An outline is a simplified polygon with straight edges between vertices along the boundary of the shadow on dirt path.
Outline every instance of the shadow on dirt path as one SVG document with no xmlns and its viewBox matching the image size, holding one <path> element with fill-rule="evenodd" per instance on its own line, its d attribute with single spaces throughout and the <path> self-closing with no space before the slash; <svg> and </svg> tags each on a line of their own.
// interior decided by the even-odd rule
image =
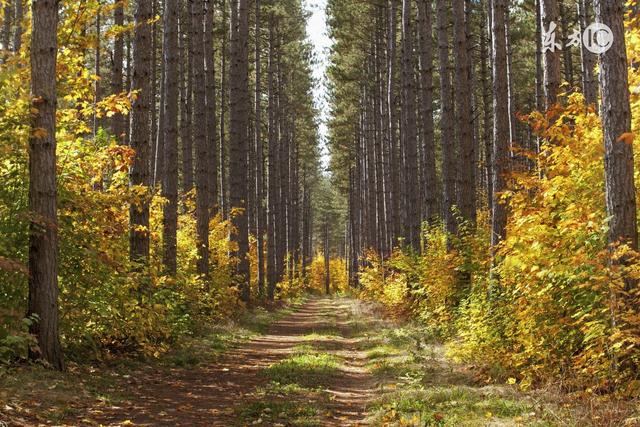
<svg viewBox="0 0 640 427">
<path fill-rule="evenodd" d="M 293 313 L 272 325 L 266 334 L 256 338 L 227 353 L 220 361 L 213 364 L 191 368 L 178 368 L 150 374 L 133 382 L 131 391 L 133 398 L 124 407 L 110 407 L 95 415 L 103 425 L 196 426 L 267 425 L 275 426 L 312 425 L 340 426 L 364 425 L 367 407 L 374 394 L 375 382 L 365 367 L 366 358 L 360 344 L 365 338 L 366 327 L 374 320 L 366 318 L 357 301 L 348 299 L 317 298 L 309 301 Z"/>
</svg>

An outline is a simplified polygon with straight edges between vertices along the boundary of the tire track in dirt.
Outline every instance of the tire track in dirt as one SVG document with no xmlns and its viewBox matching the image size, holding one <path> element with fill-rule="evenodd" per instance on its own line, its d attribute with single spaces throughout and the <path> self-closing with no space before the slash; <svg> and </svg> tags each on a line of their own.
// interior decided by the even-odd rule
<svg viewBox="0 0 640 427">
<path fill-rule="evenodd" d="M 369 321 L 364 314 L 358 311 L 358 301 L 347 299 L 316 298 L 309 301 L 294 312 L 271 326 L 265 335 L 260 336 L 230 351 L 217 362 L 192 368 L 174 368 L 168 371 L 150 373 L 134 380 L 130 392 L 135 397 L 120 407 L 109 407 L 96 416 L 102 425 L 185 426 L 227 426 L 248 424 L 238 418 L 238 409 L 257 401 L 256 390 L 267 385 L 269 381 L 262 373 L 264 369 L 295 354 L 296 348 L 304 344 L 312 344 L 341 359 L 339 373 L 323 382 L 324 393 L 331 397 L 325 402 L 319 402 L 310 397 L 308 404 L 323 406 L 316 419 L 321 426 L 349 426 L 364 425 L 367 405 L 374 396 L 375 382 L 366 369 L 366 355 L 358 346 L 362 339 L 355 336 L 360 328 Z M 328 337 L 321 335 L 327 329 L 339 332 Z M 253 425 L 274 425 L 257 419 Z M 295 425 L 284 421 L 275 424 L 284 425 Z M 314 338 L 310 341 L 308 336 L 315 333 Z"/>
</svg>

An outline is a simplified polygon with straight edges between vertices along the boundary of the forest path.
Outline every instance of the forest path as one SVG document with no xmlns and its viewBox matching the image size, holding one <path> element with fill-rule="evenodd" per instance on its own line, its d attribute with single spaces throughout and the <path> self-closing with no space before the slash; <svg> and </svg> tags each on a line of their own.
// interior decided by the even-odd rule
<svg viewBox="0 0 640 427">
<path fill-rule="evenodd" d="M 105 425 L 231 426 L 236 425 L 290 426 L 301 425 L 344 426 L 363 425 L 368 404 L 374 396 L 376 382 L 367 369 L 366 351 L 367 327 L 376 323 L 375 319 L 364 310 L 364 305 L 356 300 L 341 298 L 316 298 L 310 300 L 294 312 L 271 326 L 266 333 L 231 350 L 216 363 L 190 368 L 178 368 L 156 373 L 138 379 L 132 398 L 121 407 L 112 407 L 102 412 L 100 422 Z"/>
</svg>

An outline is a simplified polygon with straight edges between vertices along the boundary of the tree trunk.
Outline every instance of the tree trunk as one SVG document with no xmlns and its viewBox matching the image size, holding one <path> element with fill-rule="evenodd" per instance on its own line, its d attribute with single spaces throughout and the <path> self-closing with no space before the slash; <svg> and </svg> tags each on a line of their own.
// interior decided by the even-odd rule
<svg viewBox="0 0 640 427">
<path fill-rule="evenodd" d="M 15 15 L 15 25 L 14 38 L 13 49 L 14 53 L 19 53 L 21 49 L 22 44 L 23 24 L 22 22 L 24 17 L 24 13 L 23 0 L 16 0 Z"/>
<path fill-rule="evenodd" d="M 150 107 L 150 134 L 151 141 L 150 144 L 150 179 L 152 188 L 156 186 L 156 180 L 158 144 L 157 111 L 157 36 L 157 22 L 153 21 L 151 33 L 151 45 L 150 98 L 149 109 Z M 158 0 L 150 0 L 152 8 L 152 17 L 157 17 L 157 4 Z"/>
<path fill-rule="evenodd" d="M 607 25 L 612 30 L 613 42 L 610 49 L 600 56 L 600 84 L 602 95 L 602 121 L 604 133 L 605 155 L 605 185 L 607 212 L 610 218 L 609 241 L 612 245 L 619 242 L 627 244 L 634 250 L 638 249 L 636 198 L 634 179 L 634 159 L 631 129 L 631 117 L 627 58 L 624 35 L 624 8 L 622 2 L 615 0 L 596 0 L 595 5 L 597 22 Z"/>
<path fill-rule="evenodd" d="M 192 58 L 194 85 L 193 99 L 194 111 L 194 137 L 196 149 L 196 210 L 198 253 L 197 272 L 207 281 L 209 270 L 209 231 L 208 174 L 208 158 L 206 124 L 206 101 L 204 55 L 204 0 L 190 0 L 191 6 L 191 31 L 193 60 Z"/>
<path fill-rule="evenodd" d="M 4 2 L 3 26 L 2 31 L 2 49 L 5 51 L 4 56 L 10 51 L 11 31 L 13 22 L 13 1 L 20 1 L 18 0 L 6 0 Z"/>
<path fill-rule="evenodd" d="M 397 17 L 397 0 L 390 0 L 389 15 L 388 56 L 388 95 L 389 117 L 389 141 L 391 184 L 391 200 L 389 216 L 392 224 L 391 231 L 392 229 L 393 245 L 400 234 L 400 192 L 399 165 L 397 149 L 397 107 L 396 84 L 396 51 Z"/>
<path fill-rule="evenodd" d="M 31 358 L 42 358 L 54 368 L 60 370 L 64 370 L 64 361 L 59 338 L 58 319 L 58 247 L 56 163 L 56 112 L 57 106 L 56 85 L 57 37 L 58 9 L 56 0 L 41 0 L 33 3 L 31 43 L 31 95 L 33 111 L 29 141 L 29 210 L 30 214 L 29 237 L 29 296 L 27 317 L 35 321 L 29 325 L 29 332 L 37 337 L 38 348 L 30 348 L 29 354 Z"/>
<path fill-rule="evenodd" d="M 430 0 L 421 0 L 418 2 L 420 21 L 420 26 L 419 30 L 421 47 L 420 54 L 421 102 L 423 151 L 424 199 L 425 213 L 424 218 L 431 223 L 439 217 L 438 204 L 438 185 L 437 180 L 434 135 L 433 102 L 433 49 L 432 26 L 432 5 Z"/>
<path fill-rule="evenodd" d="M 480 48 L 481 68 L 480 75 L 482 90 L 483 116 L 483 137 L 484 159 L 486 187 L 487 205 L 489 212 L 492 212 L 493 193 L 492 170 L 492 152 L 493 148 L 492 143 L 493 127 L 491 97 L 491 75 L 488 62 L 489 54 L 488 43 L 489 45 L 491 37 L 489 25 L 490 18 L 487 17 L 482 35 L 480 39 Z M 486 12 L 491 13 L 489 8 Z"/>
<path fill-rule="evenodd" d="M 565 81 L 569 83 L 569 90 L 573 90 L 574 85 L 573 76 L 574 73 L 573 68 L 573 61 L 572 50 L 568 48 L 563 48 L 564 76 Z M 569 14 L 570 10 L 565 7 L 565 0 L 559 0 L 559 10 L 562 33 L 562 37 L 566 40 L 569 36 L 570 18 Z"/>
<path fill-rule="evenodd" d="M 330 273 L 330 263 L 329 240 L 329 227 L 328 220 L 329 219 L 325 218 L 324 243 L 324 250 L 323 248 L 324 256 L 324 279 L 325 291 L 326 295 L 330 295 L 330 280 L 331 282 Z"/>
<path fill-rule="evenodd" d="M 493 248 L 506 237 L 507 207 L 500 199 L 501 194 L 506 188 L 506 173 L 508 172 L 509 126 L 507 63 L 507 51 L 505 29 L 506 7 L 506 0 L 493 0 L 492 11 L 493 45 L 493 94 L 494 102 L 493 106 L 494 124 L 493 171 L 493 194 L 492 231 L 491 242 Z"/>
<path fill-rule="evenodd" d="M 247 304 L 250 299 L 250 273 L 248 256 L 249 246 L 247 204 L 248 195 L 247 170 L 247 148 L 249 101 L 248 74 L 248 13 L 247 0 L 233 0 L 232 4 L 234 9 L 237 2 L 237 11 L 233 11 L 231 15 L 238 13 L 235 20 L 236 28 L 231 50 L 232 68 L 230 74 L 231 84 L 230 100 L 231 98 L 230 115 L 230 204 L 232 210 L 238 210 L 232 219 L 236 232 L 232 233 L 232 239 L 239 245 L 235 255 L 238 259 L 237 271 L 240 282 L 241 298 Z"/>
<path fill-rule="evenodd" d="M 437 29 L 439 49 L 439 68 L 440 80 L 441 112 L 440 124 L 441 130 L 442 158 L 443 193 L 443 212 L 446 231 L 452 236 L 458 232 L 453 210 L 456 195 L 455 180 L 456 173 L 455 160 L 454 108 L 452 97 L 452 88 L 449 55 L 449 36 L 448 31 L 449 19 L 445 0 L 437 0 Z"/>
<path fill-rule="evenodd" d="M 99 5 L 96 14 L 95 28 L 96 32 L 95 37 L 95 51 L 94 74 L 97 77 L 94 84 L 94 102 L 93 125 L 93 137 L 95 141 L 100 124 L 100 121 L 97 115 L 97 105 L 101 98 L 101 88 L 100 84 L 101 72 L 101 8 Z M 15 0 L 19 3 L 22 0 Z"/>
<path fill-rule="evenodd" d="M 165 92 L 163 108 L 164 112 L 163 124 L 165 169 L 162 191 L 167 203 L 164 207 L 163 230 L 163 243 L 164 247 L 163 258 L 165 269 L 170 275 L 175 276 L 177 269 L 177 233 L 178 219 L 177 215 L 178 203 L 178 113 L 179 91 L 178 85 L 180 76 L 178 74 L 179 48 L 178 43 L 179 34 L 178 32 L 179 0 L 165 0 L 164 21 L 164 58 L 165 78 L 164 82 Z"/>
<path fill-rule="evenodd" d="M 215 16 L 215 6 L 213 0 L 206 0 L 205 4 L 206 10 L 204 28 L 204 55 L 206 79 L 206 111 L 207 153 L 208 201 L 211 215 L 217 214 L 218 184 L 218 155 L 219 151 L 218 142 L 217 112 L 215 78 L 214 22 Z"/>
<path fill-rule="evenodd" d="M 455 53 L 455 104 L 457 128 L 457 140 L 459 165 L 458 169 L 459 185 L 457 189 L 457 204 L 463 219 L 474 226 L 476 220 L 475 173 L 475 148 L 473 139 L 471 98 L 472 90 L 469 72 L 470 62 L 469 63 L 464 0 L 453 0 L 454 33 Z"/>
<path fill-rule="evenodd" d="M 115 37 L 113 51 L 113 62 L 111 86 L 111 90 L 113 94 L 119 94 L 123 92 L 123 73 L 124 51 L 124 38 L 123 34 L 119 32 Z M 121 114 L 116 114 L 112 117 L 111 124 L 111 131 L 119 144 L 125 143 L 125 117 Z M 116 4 L 114 11 L 114 25 L 118 27 L 124 26 L 124 16 L 123 3 L 119 0 L 114 0 Z"/>
<path fill-rule="evenodd" d="M 181 106 L 180 135 L 182 147 L 182 171 L 183 183 L 182 188 L 185 193 L 191 191 L 194 185 L 193 166 L 193 138 L 192 115 L 192 47 L 191 38 L 189 34 L 191 8 L 190 4 L 182 6 L 182 18 L 180 21 L 181 42 L 180 51 L 181 56 L 180 61 L 181 91 Z"/>
<path fill-rule="evenodd" d="M 536 95 L 536 109 L 539 111 L 543 111 L 545 105 L 544 98 L 544 77 L 542 59 L 543 55 L 542 48 L 542 35 L 541 0 L 535 0 L 536 14 Z"/>
<path fill-rule="evenodd" d="M 581 45 L 582 79 L 582 87 L 586 103 L 594 106 L 595 111 L 598 111 L 598 84 L 594 69 L 597 57 L 597 56 L 588 50 L 583 42 Z M 589 3 L 585 0 L 578 0 L 578 9 L 580 29 L 581 35 L 585 31 L 587 27 L 591 22 L 591 15 L 589 12 Z"/>
<path fill-rule="evenodd" d="M 220 191 L 220 200 L 223 218 L 229 219 L 228 193 L 227 156 L 227 150 L 225 126 L 225 120 L 227 108 L 227 92 L 228 88 L 227 79 L 227 57 L 229 53 L 229 47 L 228 38 L 230 33 L 227 18 L 226 0 L 222 0 L 222 9 L 223 13 L 222 20 L 222 25 L 225 30 L 222 40 L 221 68 L 220 99 L 220 141 L 219 146 L 220 150 L 219 155 Z"/>
<path fill-rule="evenodd" d="M 138 0 L 136 4 L 135 19 L 136 29 L 134 39 L 132 89 L 138 91 L 138 95 L 133 102 L 131 117 L 131 146 L 136 152 L 130 172 L 130 181 L 132 186 L 139 186 L 145 189 L 140 192 L 141 198 L 130 206 L 130 260 L 135 263 L 137 268 L 148 265 L 150 240 L 149 231 L 149 211 L 150 161 L 150 126 L 149 107 L 150 103 L 151 43 L 151 28 L 148 22 L 152 16 L 150 3 L 145 0 Z"/>
<path fill-rule="evenodd" d="M 277 269 L 276 228 L 277 218 L 276 214 L 278 199 L 278 182 L 277 178 L 278 162 L 276 110 L 275 75 L 275 23 L 272 15 L 269 24 L 269 45 L 268 68 L 268 134 L 268 207 L 267 230 L 267 279 L 268 283 L 267 290 L 267 296 L 271 301 L 274 298 L 277 281 Z"/>
<path fill-rule="evenodd" d="M 255 114 L 254 147 L 256 155 L 256 181 L 255 185 L 256 191 L 256 228 L 257 250 L 257 275 L 258 293 L 260 297 L 264 296 L 265 281 L 264 238 L 264 233 L 265 219 L 263 202 L 264 196 L 264 156 L 262 140 L 262 103 L 261 98 L 262 94 L 261 79 L 261 4 L 260 0 L 255 0 L 255 91 L 254 98 Z"/>
<path fill-rule="evenodd" d="M 541 0 L 541 19 L 543 32 L 550 32 L 554 29 L 555 40 L 551 37 L 547 44 L 543 44 L 545 99 L 547 110 L 556 103 L 561 81 L 560 50 L 552 43 L 560 43 L 560 38 L 557 32 L 558 12 L 558 7 L 557 0 Z"/>
<path fill-rule="evenodd" d="M 415 251 L 420 251 L 420 230 L 419 191 L 415 190 L 419 188 L 418 173 L 418 164 L 416 114 L 413 57 L 413 37 L 411 23 L 411 0 L 403 0 L 402 16 L 403 20 L 403 31 L 402 35 L 403 45 L 403 120 L 404 128 L 403 137 L 404 141 L 406 177 L 405 181 L 406 207 L 406 229 L 405 236 L 407 244 Z"/>
</svg>

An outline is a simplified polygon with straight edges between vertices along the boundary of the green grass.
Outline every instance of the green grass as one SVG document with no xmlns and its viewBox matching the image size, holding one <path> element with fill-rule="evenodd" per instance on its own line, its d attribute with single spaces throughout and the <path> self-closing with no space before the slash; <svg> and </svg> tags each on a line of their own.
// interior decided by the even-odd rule
<svg viewBox="0 0 640 427">
<path fill-rule="evenodd" d="M 373 360 L 386 358 L 396 356 L 401 353 L 399 350 L 391 346 L 387 345 L 377 345 L 367 351 L 366 356 L 368 360 Z"/>
<path fill-rule="evenodd" d="M 276 381 L 282 384 L 298 384 L 304 387 L 313 388 L 320 386 L 330 380 L 339 373 L 339 357 L 325 353 L 318 353 L 316 354 L 297 354 L 274 364 L 263 370 L 261 374 L 272 381 Z"/>
<path fill-rule="evenodd" d="M 62 373 L 49 370 L 37 364 L 7 368 L 0 367 L 0 419 L 3 419 L 5 408 L 13 408 L 6 414 L 18 417 L 25 414 L 44 423 L 74 425 L 79 417 L 86 415 L 87 402 L 100 401 L 107 405 L 118 406 L 133 397 L 129 394 L 129 377 L 144 376 L 145 370 L 160 371 L 175 368 L 190 368 L 206 362 L 213 362 L 228 350 L 249 339 L 267 331 L 270 325 L 290 313 L 303 301 L 299 300 L 287 307 L 275 310 L 257 309 L 242 315 L 234 322 L 208 327 L 196 336 L 186 337 L 175 344 L 169 352 L 156 359 L 134 357 L 117 359 L 98 365 L 71 361 L 67 372 Z"/>
<path fill-rule="evenodd" d="M 400 424 L 417 418 L 422 421 L 422 425 L 445 426 L 483 426 L 492 421 L 503 420 L 511 420 L 515 423 L 530 418 L 530 414 L 535 413 L 533 405 L 516 397 L 493 392 L 487 392 L 481 388 L 461 387 L 433 387 L 425 390 L 405 389 L 385 394 L 375 405 L 376 413 L 374 424 L 383 424 L 395 421 Z M 536 425 L 549 425 L 544 423 Z"/>
<path fill-rule="evenodd" d="M 473 379 L 456 371 L 451 363 L 445 361 L 432 333 L 414 325 L 403 325 L 399 327 L 382 327 L 366 335 L 368 345 L 361 344 L 361 349 L 366 350 L 367 366 L 378 382 L 378 396 L 372 404 L 370 419 L 372 425 L 389 426 L 478 426 L 494 425 L 515 426 L 544 426 L 553 425 L 543 415 L 536 412 L 533 404 L 512 388 L 504 387 L 476 387 Z"/>
</svg>

